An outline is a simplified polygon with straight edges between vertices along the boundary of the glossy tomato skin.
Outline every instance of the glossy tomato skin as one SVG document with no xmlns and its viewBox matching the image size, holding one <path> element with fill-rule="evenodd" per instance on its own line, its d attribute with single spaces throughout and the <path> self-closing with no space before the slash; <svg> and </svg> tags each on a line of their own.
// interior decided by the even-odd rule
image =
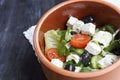
<svg viewBox="0 0 120 80">
<path fill-rule="evenodd" d="M 70 41 L 71 46 L 72 46 L 76 48 L 85 48 L 85 47 L 87 44 L 91 39 L 91 37 L 87 35 L 83 34 L 76 34 L 75 36 L 74 34 Z"/>
<path fill-rule="evenodd" d="M 46 55 L 47 59 L 50 61 L 53 59 L 60 59 L 63 63 L 66 59 L 66 57 L 64 56 L 60 56 L 58 51 L 57 48 L 51 48 L 47 50 Z"/>
</svg>

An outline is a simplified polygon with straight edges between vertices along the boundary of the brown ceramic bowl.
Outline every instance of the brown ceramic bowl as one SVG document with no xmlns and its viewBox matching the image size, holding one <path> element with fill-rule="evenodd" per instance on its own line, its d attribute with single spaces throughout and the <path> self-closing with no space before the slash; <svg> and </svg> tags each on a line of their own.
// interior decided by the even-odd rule
<svg viewBox="0 0 120 80">
<path fill-rule="evenodd" d="M 61 29 L 65 29 L 65 25 L 67 20 L 68 20 L 69 16 L 71 15 L 80 19 L 84 16 L 88 15 L 92 15 L 95 19 L 96 24 L 98 25 L 111 24 L 117 27 L 118 29 L 120 26 L 120 9 L 119 9 L 115 6 L 109 3 L 105 2 L 102 0 L 72 0 L 70 1 L 66 1 L 57 5 L 51 9 L 44 15 L 43 16 L 39 21 L 35 30 L 34 37 L 34 45 L 37 56 L 40 61 L 44 72 L 48 80 L 120 80 L 120 75 L 119 77 L 120 71 L 120 60 L 117 61 L 117 62 L 110 66 L 104 69 L 98 70 L 100 71 L 90 72 L 81 72 L 77 73 L 64 70 L 57 67 L 50 63 L 46 58 L 44 54 L 44 37 L 43 37 L 45 32 L 51 29 L 56 29 L 60 28 Z"/>
</svg>

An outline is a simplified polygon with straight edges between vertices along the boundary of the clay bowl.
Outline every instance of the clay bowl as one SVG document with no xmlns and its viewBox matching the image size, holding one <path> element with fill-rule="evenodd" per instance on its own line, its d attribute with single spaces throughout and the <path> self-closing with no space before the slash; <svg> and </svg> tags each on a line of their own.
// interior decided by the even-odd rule
<svg viewBox="0 0 120 80">
<path fill-rule="evenodd" d="M 69 17 L 71 15 L 80 19 L 84 16 L 88 15 L 92 15 L 95 19 L 96 24 L 98 25 L 111 24 L 118 28 L 120 27 L 120 9 L 119 9 L 115 6 L 109 3 L 105 2 L 102 0 L 69 0 L 71 1 L 66 1 L 57 5 L 44 14 L 40 20 L 39 21 L 35 30 L 34 37 L 34 45 L 36 53 L 37 56 L 40 61 L 41 64 L 44 72 L 48 80 L 120 80 L 120 75 L 119 77 L 120 71 L 120 60 L 117 61 L 117 62 L 110 66 L 104 69 L 98 70 L 100 71 L 90 72 L 80 72 L 78 73 L 72 72 L 65 70 L 59 68 L 50 63 L 46 58 L 44 54 L 44 37 L 43 37 L 45 32 L 52 29 L 56 29 L 61 28 L 59 29 L 64 29 L 66 28 L 65 24 Z"/>
</svg>

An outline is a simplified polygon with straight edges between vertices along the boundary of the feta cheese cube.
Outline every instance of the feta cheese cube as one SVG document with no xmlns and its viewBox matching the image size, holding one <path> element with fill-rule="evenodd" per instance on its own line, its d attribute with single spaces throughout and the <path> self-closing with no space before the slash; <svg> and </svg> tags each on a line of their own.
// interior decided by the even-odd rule
<svg viewBox="0 0 120 80">
<path fill-rule="evenodd" d="M 74 60 L 77 64 L 78 63 L 80 59 L 80 57 L 76 54 L 71 53 L 68 57 L 67 55 L 66 61 Z"/>
<path fill-rule="evenodd" d="M 95 25 L 92 23 L 87 23 L 82 26 L 82 31 L 81 29 L 82 33 L 82 34 L 93 35 L 95 32 L 96 25 Z"/>
<path fill-rule="evenodd" d="M 69 49 L 71 47 L 70 42 L 69 42 L 65 44 L 66 48 Z"/>
<path fill-rule="evenodd" d="M 101 47 L 97 44 L 94 42 L 90 41 L 85 48 L 85 50 L 87 50 L 90 54 L 97 55 L 102 51 Z"/>
<path fill-rule="evenodd" d="M 72 28 L 72 27 L 78 20 L 78 19 L 72 16 L 70 16 L 68 20 L 66 25 L 67 25 L 68 28 Z"/>
<path fill-rule="evenodd" d="M 106 31 L 100 31 L 96 33 L 93 37 L 93 41 L 96 41 L 102 44 L 103 44 L 104 47 L 107 47 L 111 41 L 112 39 L 113 38 L 111 33 Z"/>
<path fill-rule="evenodd" d="M 51 63 L 60 68 L 63 68 L 63 62 L 61 60 L 57 59 L 53 59 L 52 58 Z"/>
<path fill-rule="evenodd" d="M 108 54 L 106 55 L 105 56 L 105 57 L 98 61 L 99 66 L 102 68 L 104 68 L 110 66 L 112 64 L 114 63 L 112 62 L 116 62 L 114 61 L 118 60 L 118 56 L 117 56 L 113 54 Z"/>
<path fill-rule="evenodd" d="M 72 30 L 78 33 L 80 33 L 81 30 L 83 25 L 84 25 L 84 22 L 80 20 L 79 20 L 76 22 L 75 23 L 73 26 Z"/>
<path fill-rule="evenodd" d="M 76 66 L 75 67 L 75 71 L 73 72 L 81 72 L 79 71 L 83 68 Z"/>
</svg>

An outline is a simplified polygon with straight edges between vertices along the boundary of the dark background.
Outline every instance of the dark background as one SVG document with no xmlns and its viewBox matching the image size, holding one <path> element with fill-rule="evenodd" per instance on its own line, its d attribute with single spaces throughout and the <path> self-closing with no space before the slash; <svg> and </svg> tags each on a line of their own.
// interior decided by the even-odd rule
<svg viewBox="0 0 120 80">
<path fill-rule="evenodd" d="M 40 65 L 38 62 L 37 57 L 36 57 L 32 48 L 28 41 L 29 40 L 26 40 L 23 34 L 23 31 L 27 30 L 30 26 L 35 25 L 41 16 L 49 9 L 55 5 L 65 0 L 0 0 L 0 80 L 46 80 L 46 79 L 43 73 Z"/>
</svg>

